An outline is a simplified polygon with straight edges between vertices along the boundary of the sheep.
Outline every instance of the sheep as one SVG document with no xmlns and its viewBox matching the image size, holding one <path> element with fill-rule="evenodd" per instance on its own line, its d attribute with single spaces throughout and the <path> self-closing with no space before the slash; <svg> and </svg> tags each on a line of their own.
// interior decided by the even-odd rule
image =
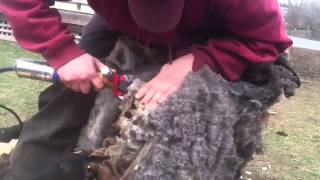
<svg viewBox="0 0 320 180">
<path fill-rule="evenodd" d="M 262 152 L 261 135 L 263 121 L 267 116 L 267 109 L 277 102 L 282 93 L 288 97 L 293 96 L 296 88 L 300 86 L 299 78 L 283 59 L 279 58 L 275 63 L 271 63 L 255 65 L 250 65 L 243 74 L 240 80 L 231 82 L 226 80 L 219 74 L 213 72 L 206 66 L 197 72 L 190 72 L 180 89 L 172 95 L 164 102 L 156 106 L 148 107 L 144 109 L 135 101 L 134 96 L 138 89 L 147 81 L 154 77 L 164 63 L 166 58 L 165 53 L 153 48 L 142 49 L 133 41 L 128 38 L 121 38 L 117 43 L 114 49 L 106 59 L 106 63 L 125 73 L 131 74 L 137 77 L 122 100 L 116 97 L 107 89 L 102 90 L 98 95 L 87 125 L 82 131 L 78 141 L 77 149 L 92 153 L 88 157 L 88 179 L 96 179 L 107 180 L 112 179 L 135 180 L 183 180 L 187 179 L 194 180 L 212 180 L 239 179 L 242 169 L 251 158 L 254 153 Z"/>
</svg>

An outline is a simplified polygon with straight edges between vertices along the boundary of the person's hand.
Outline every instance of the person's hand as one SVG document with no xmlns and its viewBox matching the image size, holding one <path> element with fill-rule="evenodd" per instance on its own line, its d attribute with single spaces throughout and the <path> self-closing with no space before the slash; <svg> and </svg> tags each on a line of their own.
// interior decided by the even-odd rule
<svg viewBox="0 0 320 180">
<path fill-rule="evenodd" d="M 97 90 L 101 89 L 103 87 L 103 83 L 101 79 L 98 75 L 97 70 L 102 68 L 106 66 L 103 64 L 97 59 L 88 54 L 84 54 L 70 61 L 64 65 L 59 68 L 58 68 L 57 72 L 59 76 L 61 81 L 69 88 L 75 91 L 76 92 L 81 92 L 85 94 L 89 93 L 92 86 Z"/>
<path fill-rule="evenodd" d="M 142 105 L 152 105 L 160 103 L 164 101 L 167 97 L 178 89 L 181 85 L 185 79 L 188 73 L 192 71 L 192 68 L 194 60 L 194 54 L 188 54 L 173 61 L 172 64 L 168 64 L 164 65 L 158 75 L 151 80 L 147 83 L 137 92 L 136 97 Z"/>
</svg>

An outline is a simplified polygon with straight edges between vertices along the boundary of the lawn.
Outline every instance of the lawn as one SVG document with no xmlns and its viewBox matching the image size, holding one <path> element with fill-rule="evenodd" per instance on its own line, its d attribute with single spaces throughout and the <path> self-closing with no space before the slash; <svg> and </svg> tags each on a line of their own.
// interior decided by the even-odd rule
<svg viewBox="0 0 320 180">
<path fill-rule="evenodd" d="M 255 180 L 262 179 L 293 180 L 297 179 L 314 180 L 320 180 L 320 93 L 320 80 L 318 81 L 312 81 L 304 82 L 296 96 L 289 100 L 284 99 L 271 110 L 277 113 L 272 115 L 263 132 L 264 150 L 264 154 L 255 156 L 254 159 L 248 166 L 244 172 L 244 179 L 251 179 Z M 37 109 L 37 97 L 40 91 L 46 87 L 48 83 L 25 79 L 20 79 L 16 77 L 14 73 L 7 73 L 5 74 L 0 74 L 0 104 L 4 104 L 16 110 L 19 115 L 24 119 L 28 119 Z M 14 64 L 16 58 L 23 57 L 34 58 L 39 59 L 40 57 L 24 51 L 13 43 L 0 41 L 0 66 Z M 0 111 L 0 123 L 13 118 L 4 117 L 4 111 Z"/>
<path fill-rule="evenodd" d="M 0 104 L 6 105 L 6 106 L 15 110 L 19 115 L 23 119 L 27 119 L 36 111 L 37 107 L 37 97 L 39 93 L 43 89 L 49 84 L 33 80 L 18 78 L 14 72 L 9 73 L 0 74 Z M 0 41 L 0 67 L 2 67 L 15 64 L 15 59 L 23 57 L 28 58 L 39 59 L 40 57 L 34 54 L 24 51 L 15 44 L 2 41 Z M 15 117 L 10 115 L 4 110 L 0 109 L 0 127 L 5 123 L 16 122 L 11 120 Z"/>
<path fill-rule="evenodd" d="M 255 156 L 253 161 L 250 164 L 246 170 L 248 171 L 245 176 L 254 180 L 259 179 L 276 179 L 291 180 L 295 179 L 300 180 L 320 180 L 320 98 L 320 81 L 303 82 L 303 84 L 296 96 L 289 100 L 284 99 L 271 109 L 277 114 L 272 116 L 267 124 L 263 133 L 264 149 L 264 154 Z"/>
</svg>

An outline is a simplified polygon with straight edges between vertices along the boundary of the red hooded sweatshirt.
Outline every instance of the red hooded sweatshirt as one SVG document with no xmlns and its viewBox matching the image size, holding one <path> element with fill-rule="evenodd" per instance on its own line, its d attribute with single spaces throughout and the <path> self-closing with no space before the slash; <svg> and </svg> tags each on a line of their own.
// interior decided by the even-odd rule
<svg viewBox="0 0 320 180">
<path fill-rule="evenodd" d="M 292 42 L 286 34 L 279 6 L 276 0 L 186 0 L 181 20 L 175 30 L 170 32 L 154 34 L 145 31 L 137 26 L 130 14 L 128 7 L 128 0 L 88 0 L 89 5 L 101 16 L 105 18 L 108 24 L 113 30 L 118 31 L 138 39 L 142 43 L 150 42 L 155 45 L 162 46 L 180 54 L 189 52 L 194 54 L 195 58 L 193 69 L 197 70 L 204 64 L 208 65 L 215 71 L 221 74 L 229 80 L 237 80 L 248 64 L 253 64 L 273 61 L 278 57 L 280 52 L 291 46 Z M 61 19 L 59 13 L 54 9 L 48 6 L 54 4 L 54 0 L 0 0 L 0 11 L 4 13 L 9 22 L 12 27 L 14 34 L 19 44 L 25 48 L 34 52 L 40 53 L 49 63 L 53 68 L 58 68 L 74 58 L 79 56 L 85 52 L 74 42 L 74 38 L 65 24 L 61 23 Z"/>
</svg>

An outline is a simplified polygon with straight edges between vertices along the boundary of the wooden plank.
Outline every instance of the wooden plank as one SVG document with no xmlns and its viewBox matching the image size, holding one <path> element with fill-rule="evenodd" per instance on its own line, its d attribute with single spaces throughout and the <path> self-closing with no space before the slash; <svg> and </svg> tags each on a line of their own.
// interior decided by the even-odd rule
<svg viewBox="0 0 320 180">
<path fill-rule="evenodd" d="M 0 35 L 0 40 L 8 41 L 15 42 L 16 42 L 15 38 L 12 36 L 8 36 Z"/>
<path fill-rule="evenodd" d="M 82 26 L 86 25 L 89 21 L 92 16 L 91 14 L 81 13 L 69 11 L 61 10 L 59 10 L 60 13 L 63 21 L 64 23 L 77 25 Z"/>
<path fill-rule="evenodd" d="M 56 2 L 54 6 L 53 7 L 59 10 L 71 11 L 73 12 L 84 13 L 93 14 L 94 12 L 89 5 L 83 3 L 71 2 L 67 3 L 69 2 Z"/>
<path fill-rule="evenodd" d="M 62 18 L 63 22 L 70 24 L 83 25 L 87 24 L 92 16 L 92 14 L 82 13 L 70 11 L 63 10 L 59 10 L 60 13 Z M 0 13 L 0 21 L 5 21 L 5 19 L 4 15 Z M 8 25 L 7 23 L 1 22 L 0 25 Z"/>
<path fill-rule="evenodd" d="M 0 18 L 0 26 L 8 26 L 8 23 L 3 19 L 2 21 Z"/>
<path fill-rule="evenodd" d="M 4 29 L 0 28 L 0 32 L 5 33 L 12 33 L 12 30 L 8 29 Z"/>
<path fill-rule="evenodd" d="M 8 27 L 9 25 L 7 23 L 1 22 L 0 23 L 0 27 Z"/>
<path fill-rule="evenodd" d="M 91 14 L 68 11 L 60 10 L 58 11 L 61 13 L 62 21 L 68 25 L 70 29 L 70 31 L 74 33 L 75 35 L 76 40 L 77 42 L 80 38 L 81 36 L 82 27 L 88 23 L 92 15 Z M 5 33 L 12 34 L 12 31 L 8 23 L 6 23 L 6 21 L 3 15 L 3 14 L 0 13 L 0 32 Z M 0 34 L 0 39 L 2 40 L 11 41 L 15 41 L 15 38 L 12 36 L 8 35 Z"/>
<path fill-rule="evenodd" d="M 85 6 L 89 6 L 86 2 L 79 0 L 73 0 L 75 1 L 65 2 L 66 3 L 73 4 L 77 4 Z"/>
<path fill-rule="evenodd" d="M 63 22 L 69 24 L 73 24 L 82 26 L 87 24 L 92 16 L 92 14 L 84 13 L 75 12 L 73 11 L 59 10 L 60 14 L 61 14 L 62 20 Z M 0 21 L 6 21 L 4 15 L 0 13 Z M 8 25 L 2 22 L 1 22 L 0 25 Z"/>
</svg>

